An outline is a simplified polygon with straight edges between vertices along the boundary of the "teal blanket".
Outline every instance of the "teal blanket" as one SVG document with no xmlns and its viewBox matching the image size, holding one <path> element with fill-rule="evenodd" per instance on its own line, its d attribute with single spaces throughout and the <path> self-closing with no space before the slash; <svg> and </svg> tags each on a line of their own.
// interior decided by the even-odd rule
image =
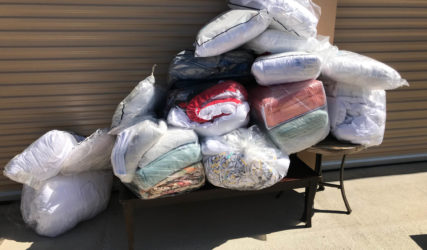
<svg viewBox="0 0 427 250">
<path fill-rule="evenodd" d="M 328 112 L 323 109 L 319 109 L 280 125 L 274 128 L 269 131 L 269 136 L 281 150 L 289 154 L 295 153 L 306 149 L 322 140 L 328 135 L 329 131 Z"/>
<path fill-rule="evenodd" d="M 134 178 L 133 183 L 145 191 L 149 189 L 172 174 L 180 170 L 197 162 L 201 161 L 202 157 L 199 143 L 189 143 L 174 149 L 159 157 L 144 167 L 137 170 L 136 174 Z"/>
</svg>

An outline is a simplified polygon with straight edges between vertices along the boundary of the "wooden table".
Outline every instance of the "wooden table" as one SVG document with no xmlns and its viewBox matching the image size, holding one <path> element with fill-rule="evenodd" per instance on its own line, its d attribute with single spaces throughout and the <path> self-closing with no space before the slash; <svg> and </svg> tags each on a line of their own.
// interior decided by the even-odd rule
<svg viewBox="0 0 427 250">
<path fill-rule="evenodd" d="M 291 164 L 287 176 L 283 180 L 271 187 L 257 191 L 238 191 L 215 187 L 207 183 L 207 184 L 200 189 L 180 195 L 150 200 L 142 200 L 137 197 L 125 187 L 122 188 L 119 198 L 123 208 L 127 232 L 129 249 L 133 249 L 134 237 L 134 208 L 137 204 L 140 207 L 149 207 L 170 205 L 179 204 L 187 202 L 193 202 L 223 198 L 227 198 L 264 193 L 279 192 L 279 196 L 282 191 L 298 188 L 305 188 L 305 201 L 303 215 L 301 220 L 305 222 L 307 227 L 311 227 L 311 220 L 313 213 L 313 205 L 317 187 L 321 177 L 295 155 L 291 155 Z"/>
<path fill-rule="evenodd" d="M 352 211 L 348 201 L 345 193 L 343 176 L 344 174 L 344 167 L 346 155 L 358 152 L 364 150 L 366 147 L 362 145 L 354 144 L 347 142 L 343 142 L 336 139 L 333 136 L 329 135 L 326 139 L 311 147 L 306 151 L 311 152 L 316 154 L 315 170 L 321 177 L 322 173 L 322 155 L 338 155 L 342 156 L 340 168 L 340 174 L 339 178 L 340 184 L 325 183 L 322 179 L 319 183 L 319 191 L 323 191 L 325 186 L 337 188 L 341 190 L 341 194 L 347 210 L 347 214 L 350 214 Z"/>
</svg>

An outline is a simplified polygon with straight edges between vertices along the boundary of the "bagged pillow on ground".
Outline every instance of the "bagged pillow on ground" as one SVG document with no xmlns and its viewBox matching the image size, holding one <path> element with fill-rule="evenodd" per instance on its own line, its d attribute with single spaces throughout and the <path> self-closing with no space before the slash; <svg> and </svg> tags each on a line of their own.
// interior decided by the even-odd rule
<svg viewBox="0 0 427 250">
<path fill-rule="evenodd" d="M 301 151 L 317 143 L 325 138 L 329 132 L 329 125 L 325 93 L 321 82 L 316 80 L 310 80 L 310 81 L 291 83 L 266 87 L 261 86 L 251 89 L 251 101 L 253 114 L 255 119 L 266 128 L 267 133 L 275 144 L 284 152 L 291 154 Z"/>
<path fill-rule="evenodd" d="M 134 176 L 139 161 L 146 151 L 150 149 L 160 138 L 167 130 L 167 126 L 165 122 L 161 121 L 157 123 L 157 122 L 149 120 L 145 120 L 124 130 L 118 134 L 115 145 L 114 145 L 111 156 L 111 162 L 113 167 L 114 173 L 122 182 L 127 183 L 131 182 Z"/>
<path fill-rule="evenodd" d="M 111 129 L 109 133 L 115 135 L 119 133 L 124 129 L 133 125 L 136 124 L 136 120 L 140 120 L 140 118 L 145 116 L 152 115 L 157 104 L 161 101 L 163 93 L 161 89 L 155 86 L 154 67 L 151 75 L 139 83 L 124 100 L 120 102 L 115 111 L 112 120 Z"/>
<path fill-rule="evenodd" d="M 111 163 L 110 159 L 112 150 L 115 140 L 114 136 L 108 134 L 108 129 L 98 129 L 91 135 L 84 140 L 75 145 L 72 150 L 65 159 L 61 167 L 61 173 L 65 175 L 75 174 L 77 173 L 94 170 L 111 169 Z"/>
<path fill-rule="evenodd" d="M 321 68 L 321 59 L 317 55 L 304 52 L 287 52 L 283 53 L 258 57 L 252 66 L 252 73 L 255 77 L 258 84 L 266 86 L 270 85 L 286 83 L 303 81 L 317 78 L 320 74 Z"/>
<path fill-rule="evenodd" d="M 66 158 L 72 151 L 74 147 L 78 142 L 75 136 L 67 132 L 55 130 L 53 130 L 46 133 L 34 142 L 21 153 L 17 155 L 5 166 L 4 175 L 14 181 L 35 187 L 41 182 L 57 175 L 61 170 L 61 166 Z"/>
<path fill-rule="evenodd" d="M 302 51 L 309 52 L 320 51 L 325 49 L 330 46 L 328 39 L 328 37 L 323 37 L 319 36 L 318 39 L 311 37 L 307 38 L 298 36 L 291 32 L 271 29 L 268 29 L 252 40 L 248 42 L 245 46 L 246 48 L 254 51 L 255 53 L 260 54 L 270 53 L 274 54 L 286 52 Z"/>
<path fill-rule="evenodd" d="M 348 85 L 331 82 L 328 82 L 326 86 L 329 115 L 332 134 L 338 139 L 351 142 L 351 143 L 364 145 L 369 147 L 379 145 L 382 143 L 384 135 L 386 118 L 386 94 L 384 90 L 372 90 L 355 86 Z"/>
<path fill-rule="evenodd" d="M 216 56 L 237 48 L 259 35 L 269 26 L 271 19 L 267 12 L 263 10 L 262 11 L 246 10 L 231 10 L 217 17 L 201 29 L 198 34 L 196 42 L 196 46 L 195 57 L 205 57 Z"/>
<path fill-rule="evenodd" d="M 202 145 L 202 152 L 206 176 L 209 182 L 216 186 L 226 188 L 240 190 L 257 190 L 269 187 L 275 184 L 286 176 L 290 162 L 289 158 L 277 149 L 265 138 L 256 126 L 253 126 L 248 129 L 244 128 L 240 128 L 222 136 L 206 138 Z"/>
<path fill-rule="evenodd" d="M 271 28 L 288 31 L 302 37 L 315 37 L 317 33 L 317 26 L 320 15 L 320 7 L 315 4 L 310 0 L 229 0 L 228 3 L 229 7 L 233 9 L 244 9 L 267 10 L 273 19 L 271 23 Z"/>
<path fill-rule="evenodd" d="M 343 84 L 354 85 L 366 88 L 375 89 L 389 90 L 404 86 L 409 86 L 408 82 L 400 76 L 398 72 L 389 66 L 376 60 L 350 51 L 341 50 L 326 59 L 322 68 L 322 74 L 338 83 Z"/>
<path fill-rule="evenodd" d="M 234 81 L 223 81 L 199 93 L 187 102 L 180 103 L 171 109 L 168 115 L 167 120 L 168 124 L 182 128 L 192 129 L 201 136 L 211 136 L 220 135 L 231 131 L 237 128 L 245 126 L 249 120 L 248 114 L 250 109 L 247 101 L 247 93 L 245 88 L 240 84 Z"/>
<path fill-rule="evenodd" d="M 95 216 L 106 208 L 108 204 L 112 185 L 112 175 L 110 171 L 91 171 L 69 176 L 65 176 L 59 175 L 43 182 L 39 188 L 35 189 L 24 184 L 21 200 L 21 211 L 24 221 L 39 234 L 44 236 L 53 237 L 57 236 L 71 229 L 80 222 L 90 219 Z"/>
<path fill-rule="evenodd" d="M 247 50 L 236 50 L 228 52 L 218 56 L 210 57 L 194 57 L 194 51 L 185 50 L 177 54 L 170 64 L 169 69 L 169 85 L 173 84 L 174 88 L 186 88 L 199 83 L 202 81 L 217 81 L 223 79 L 245 80 L 251 77 L 251 68 L 252 64 L 255 59 L 254 55 Z"/>
</svg>

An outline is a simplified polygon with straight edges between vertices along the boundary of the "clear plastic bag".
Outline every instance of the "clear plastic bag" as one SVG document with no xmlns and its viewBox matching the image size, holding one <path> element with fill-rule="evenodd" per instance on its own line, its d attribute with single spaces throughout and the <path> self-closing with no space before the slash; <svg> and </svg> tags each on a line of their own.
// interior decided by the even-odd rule
<svg viewBox="0 0 427 250">
<path fill-rule="evenodd" d="M 304 52 L 287 52 L 283 53 L 258 57 L 252 66 L 252 72 L 258 84 L 266 86 L 286 83 L 303 81 L 317 78 L 320 74 L 322 62 L 319 56 Z"/>
<path fill-rule="evenodd" d="M 67 132 L 55 130 L 53 130 L 46 133 L 34 142 L 21 153 L 17 155 L 5 166 L 4 175 L 13 180 L 36 188 L 42 180 L 43 181 L 55 176 L 61 171 L 61 166 L 65 159 L 72 151 L 78 142 L 75 136 Z"/>
<path fill-rule="evenodd" d="M 141 199 L 153 199 L 161 197 L 169 196 L 191 191 L 197 189 L 201 187 L 205 184 L 205 177 L 203 165 L 199 162 L 176 172 L 160 182 L 148 190 L 140 189 L 137 184 L 132 183 L 126 185 Z"/>
<path fill-rule="evenodd" d="M 322 83 L 316 80 L 285 84 L 268 87 L 259 86 L 251 90 L 251 101 L 254 118 L 265 127 L 272 140 L 285 152 L 289 154 L 295 153 L 303 150 L 315 144 L 325 138 L 329 132 L 329 128 L 326 98 Z"/>
<path fill-rule="evenodd" d="M 322 36 L 318 36 L 317 39 L 315 37 L 311 37 L 307 38 L 298 36 L 291 32 L 271 29 L 268 29 L 257 37 L 250 41 L 245 45 L 246 48 L 254 51 L 255 53 L 260 54 L 270 53 L 274 54 L 286 52 L 303 51 L 308 52 L 312 52 L 324 50 L 330 46 L 329 41 L 329 37 Z"/>
<path fill-rule="evenodd" d="M 111 156 L 111 162 L 113 167 L 114 173 L 122 182 L 127 183 L 131 182 L 134 176 L 139 161 L 146 151 L 150 149 L 160 138 L 167 130 L 167 126 L 165 122 L 161 121 L 157 123 L 157 122 L 150 120 L 145 120 L 124 130 L 118 134 L 115 145 L 114 145 Z"/>
<path fill-rule="evenodd" d="M 201 161 L 202 158 L 200 150 L 200 145 L 196 142 L 185 144 L 173 149 L 158 157 L 153 161 L 148 164 L 142 168 L 138 168 L 138 169 L 132 182 L 133 184 L 138 186 L 142 190 L 148 190 L 152 188 L 168 177 L 181 170 L 196 163 Z"/>
<path fill-rule="evenodd" d="M 110 158 L 112 150 L 115 140 L 114 136 L 108 134 L 108 129 L 98 129 L 91 135 L 84 140 L 75 145 L 70 153 L 65 159 L 61 167 L 61 173 L 65 175 L 75 174 L 77 173 L 94 170 L 111 169 L 111 163 Z"/>
<path fill-rule="evenodd" d="M 208 81 L 216 81 L 224 79 L 231 79 L 239 81 L 243 80 L 244 81 L 251 77 L 251 67 L 255 58 L 253 54 L 247 50 L 236 50 L 225 53 L 218 56 L 210 57 L 194 57 L 194 51 L 185 50 L 176 55 L 170 64 L 168 73 L 169 79 L 168 78 L 169 85 L 173 85 L 174 88 L 187 88 Z"/>
<path fill-rule="evenodd" d="M 271 21 L 271 18 L 266 11 L 242 10 L 231 10 L 217 17 L 206 25 L 199 31 L 196 42 L 196 46 L 195 57 L 205 57 L 216 56 L 237 48 L 261 34 L 269 25 Z"/>
<path fill-rule="evenodd" d="M 277 149 L 268 141 L 259 130 L 257 126 L 253 126 L 248 129 L 240 128 L 222 136 L 206 138 L 202 145 L 202 152 L 206 176 L 209 182 L 216 186 L 225 188 L 241 190 L 257 190 L 269 187 L 275 184 L 286 176 L 290 162 L 289 158 Z"/>
<path fill-rule="evenodd" d="M 317 26 L 320 15 L 320 7 L 315 4 L 310 0 L 229 0 L 228 3 L 229 7 L 233 9 L 246 9 L 267 10 L 273 19 L 271 24 L 271 28 L 288 31 L 302 37 L 315 37 L 317 33 Z"/>
<path fill-rule="evenodd" d="M 21 200 L 21 211 L 24 221 L 39 234 L 44 236 L 53 237 L 57 236 L 71 229 L 80 222 L 87 220 L 95 216 L 106 208 L 108 204 L 110 196 L 112 183 L 112 175 L 110 171 L 91 171 L 69 176 L 65 176 L 59 175 L 42 182 L 37 189 L 24 185 Z"/>
<path fill-rule="evenodd" d="M 386 94 L 384 90 L 374 90 L 348 85 L 336 83 L 329 81 L 326 85 L 328 108 L 332 133 L 337 139 L 351 142 L 351 143 L 364 145 L 369 147 L 380 145 L 383 141 L 386 119 Z"/>
<path fill-rule="evenodd" d="M 370 89 L 389 90 L 404 86 L 409 86 L 408 82 L 400 76 L 398 72 L 389 66 L 376 60 L 350 51 L 341 50 L 329 55 L 326 59 L 322 68 L 322 74 L 331 79 L 342 84 L 353 85 Z"/>
<path fill-rule="evenodd" d="M 135 124 L 146 116 L 153 115 L 156 107 L 161 101 L 165 92 L 162 89 L 155 86 L 155 81 L 154 72 L 155 66 L 153 66 L 153 71 L 151 75 L 139 83 L 124 100 L 120 102 L 115 111 L 112 120 L 111 129 L 109 133 L 113 135 L 117 135 L 123 130 Z"/>
<path fill-rule="evenodd" d="M 182 128 L 192 129 L 201 136 L 211 136 L 220 135 L 231 131 L 237 128 L 245 126 L 249 120 L 248 114 L 250 109 L 247 101 L 247 93 L 245 88 L 239 83 L 232 81 L 225 81 L 214 85 L 197 94 L 188 102 L 178 104 L 170 110 L 167 119 L 168 124 Z"/>
</svg>

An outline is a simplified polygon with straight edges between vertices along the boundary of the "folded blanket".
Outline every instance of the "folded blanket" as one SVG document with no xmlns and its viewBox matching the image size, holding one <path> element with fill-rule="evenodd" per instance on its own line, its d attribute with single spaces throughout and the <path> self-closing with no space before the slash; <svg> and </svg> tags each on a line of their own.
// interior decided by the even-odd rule
<svg viewBox="0 0 427 250">
<path fill-rule="evenodd" d="M 157 184 L 151 188 L 147 190 L 142 189 L 138 185 L 133 182 L 127 185 L 139 198 L 144 199 L 152 199 L 171 195 L 175 195 L 181 193 L 190 191 L 199 188 L 204 185 L 205 181 L 205 176 L 203 166 L 200 162 L 197 163 L 176 172 Z"/>
<path fill-rule="evenodd" d="M 158 158 L 142 168 L 137 169 L 133 182 L 133 183 L 142 189 L 147 190 L 158 184 L 158 183 L 174 173 L 201 160 L 200 144 L 196 143 L 191 143 L 179 147 L 174 149 L 159 157 Z"/>
<path fill-rule="evenodd" d="M 254 55 L 247 50 L 236 50 L 228 52 L 218 56 L 210 57 L 194 57 L 194 51 L 185 50 L 177 54 L 170 64 L 168 74 L 169 80 L 169 85 L 173 85 L 176 88 L 187 88 L 193 85 L 198 85 L 202 80 L 203 82 L 210 81 L 216 81 L 224 79 L 232 79 L 240 81 L 251 77 L 251 67 L 254 60 Z"/>
<path fill-rule="evenodd" d="M 250 99 L 252 112 L 256 113 L 256 117 L 262 120 L 267 128 L 270 129 L 282 123 L 311 111 L 317 109 L 326 105 L 326 98 L 322 83 L 322 82 L 315 80 L 310 80 L 308 81 L 277 85 L 268 87 L 258 86 L 250 90 Z"/>
<path fill-rule="evenodd" d="M 386 94 L 384 90 L 372 90 L 344 84 L 330 83 L 326 85 L 328 106 L 329 116 L 332 134 L 339 140 L 349 141 L 356 144 L 361 144 L 367 146 L 374 146 L 379 145 L 383 142 L 386 118 Z"/>
<path fill-rule="evenodd" d="M 269 136 L 282 150 L 288 154 L 296 153 L 312 146 L 324 139 L 328 134 L 330 129 L 329 128 L 328 114 L 325 107 L 323 107 L 286 122 L 268 131 Z"/>
<path fill-rule="evenodd" d="M 247 98 L 247 93 L 244 87 L 239 83 L 232 81 L 223 81 L 205 90 L 198 94 L 186 103 L 181 103 L 171 109 L 168 115 L 167 122 L 172 125 L 178 127 L 194 129 L 199 135 L 206 136 L 220 135 L 228 132 L 232 130 L 246 125 L 248 121 L 249 104 L 246 102 Z"/>
<path fill-rule="evenodd" d="M 286 53 L 275 54 L 258 57 L 252 66 L 251 71 L 255 78 L 258 84 L 266 86 L 271 85 L 316 79 L 319 76 L 321 68 L 321 59 L 317 55 L 304 52 L 284 52 Z"/>
<path fill-rule="evenodd" d="M 255 125 L 248 129 L 240 128 L 222 136 L 207 138 L 202 144 L 203 161 L 207 178 L 209 182 L 216 186 L 232 189 L 243 190 L 259 190 L 273 185 L 282 179 L 287 173 L 290 161 L 288 157 L 274 147 L 262 134 Z"/>
<path fill-rule="evenodd" d="M 197 134 L 193 130 L 176 128 L 169 128 L 165 134 L 146 152 L 138 163 L 138 168 L 143 168 L 161 156 L 174 149 L 186 144 L 197 143 L 198 139 Z"/>
<path fill-rule="evenodd" d="M 121 181 L 125 183 L 131 182 L 135 173 L 136 168 L 139 161 L 146 151 L 150 149 L 160 138 L 167 130 L 167 125 L 162 120 L 158 123 L 150 120 L 146 120 L 123 130 L 123 131 L 118 134 L 115 145 L 114 145 L 111 156 L 111 161 L 115 175 L 120 178 Z"/>
</svg>

